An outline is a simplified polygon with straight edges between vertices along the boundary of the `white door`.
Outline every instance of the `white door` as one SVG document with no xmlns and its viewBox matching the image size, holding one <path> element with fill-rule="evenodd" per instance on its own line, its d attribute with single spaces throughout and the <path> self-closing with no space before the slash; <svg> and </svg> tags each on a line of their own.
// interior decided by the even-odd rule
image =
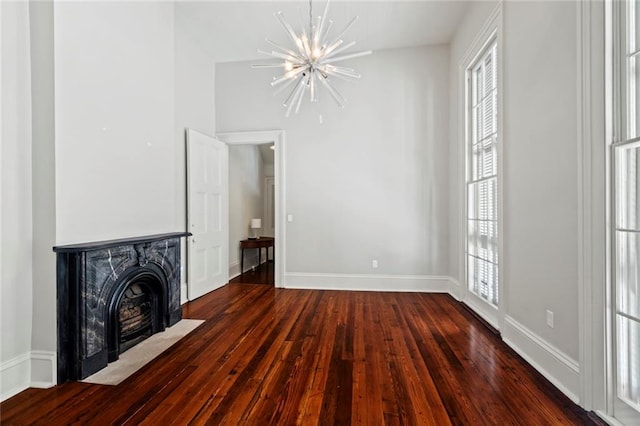
<svg viewBox="0 0 640 426">
<path fill-rule="evenodd" d="M 188 299 L 192 300 L 228 283 L 228 149 L 226 144 L 214 138 L 187 128 L 187 198 L 188 210 L 187 214 L 188 230 L 193 234 L 189 239 L 187 251 L 188 259 Z"/>
</svg>

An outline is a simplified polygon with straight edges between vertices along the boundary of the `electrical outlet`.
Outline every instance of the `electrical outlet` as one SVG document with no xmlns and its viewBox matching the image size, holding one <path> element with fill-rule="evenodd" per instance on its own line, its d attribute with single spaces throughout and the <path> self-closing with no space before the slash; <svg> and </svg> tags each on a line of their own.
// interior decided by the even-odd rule
<svg viewBox="0 0 640 426">
<path fill-rule="evenodd" d="M 548 310 L 546 312 L 546 320 L 547 324 L 550 328 L 554 328 L 554 314 L 552 311 Z"/>
<path fill-rule="evenodd" d="M 372 268 L 374 269 L 378 268 L 378 261 L 376 260 L 372 260 Z"/>
</svg>

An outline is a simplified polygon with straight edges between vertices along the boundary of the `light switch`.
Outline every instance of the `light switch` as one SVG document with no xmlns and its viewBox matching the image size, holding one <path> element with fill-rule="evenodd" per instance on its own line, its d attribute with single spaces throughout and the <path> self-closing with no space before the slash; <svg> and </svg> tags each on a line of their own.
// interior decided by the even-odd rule
<svg viewBox="0 0 640 426">
<path fill-rule="evenodd" d="M 288 214 L 287 217 L 287 221 L 289 222 L 293 222 L 293 216 L 292 214 Z"/>
</svg>

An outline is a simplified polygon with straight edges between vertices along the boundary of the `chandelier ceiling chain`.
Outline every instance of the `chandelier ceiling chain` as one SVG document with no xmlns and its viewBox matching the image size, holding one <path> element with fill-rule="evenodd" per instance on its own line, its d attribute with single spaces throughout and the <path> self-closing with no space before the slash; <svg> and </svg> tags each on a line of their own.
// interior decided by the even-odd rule
<svg viewBox="0 0 640 426">
<path fill-rule="evenodd" d="M 309 0 L 309 27 L 311 30 L 312 26 L 312 20 L 313 22 L 312 13 L 312 0 Z"/>
<path fill-rule="evenodd" d="M 294 49 L 284 47 L 266 38 L 267 42 L 276 49 L 269 52 L 258 50 L 258 52 L 283 61 L 277 63 L 252 65 L 256 68 L 284 68 L 284 73 L 278 77 L 274 77 L 271 83 L 272 87 L 282 85 L 273 93 L 276 94 L 293 84 L 293 88 L 282 105 L 286 108 L 286 114 L 288 118 L 295 104 L 295 113 L 299 111 L 305 92 L 309 91 L 310 102 L 318 102 L 317 86 L 322 85 L 340 107 L 344 107 L 345 100 L 329 80 L 330 76 L 345 79 L 355 79 L 360 78 L 360 74 L 355 73 L 355 69 L 334 65 L 341 61 L 371 54 L 371 50 L 335 56 L 355 45 L 355 41 L 344 44 L 343 36 L 357 20 L 356 15 L 338 35 L 330 40 L 330 34 L 333 24 L 332 20 L 326 20 L 330 1 L 326 3 L 323 14 L 318 16 L 316 25 L 313 24 L 312 0 L 309 0 L 309 22 L 308 31 L 302 23 L 299 36 L 293 29 L 280 11 L 274 14 L 284 31 L 294 44 Z"/>
</svg>

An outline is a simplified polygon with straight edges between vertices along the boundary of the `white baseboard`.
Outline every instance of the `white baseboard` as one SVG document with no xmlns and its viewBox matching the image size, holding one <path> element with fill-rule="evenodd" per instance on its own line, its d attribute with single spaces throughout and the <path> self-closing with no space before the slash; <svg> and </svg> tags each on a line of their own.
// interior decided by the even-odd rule
<svg viewBox="0 0 640 426">
<path fill-rule="evenodd" d="M 459 281 L 452 277 L 447 277 L 449 281 L 450 285 L 450 289 L 449 293 L 452 297 L 458 301 L 461 301 L 462 297 L 462 289 Z"/>
<path fill-rule="evenodd" d="M 188 286 L 186 282 L 182 283 L 181 284 L 181 302 L 180 300 L 181 305 L 182 305 L 188 302 Z"/>
<path fill-rule="evenodd" d="M 20 355 L 0 364 L 0 401 L 3 401 L 30 387 L 43 388 L 48 388 L 54 386 L 56 381 L 56 353 L 47 351 L 31 351 Z"/>
<path fill-rule="evenodd" d="M 238 261 L 231 263 L 229 266 L 229 280 L 231 280 L 236 277 L 240 275 L 240 265 Z"/>
<path fill-rule="evenodd" d="M 500 330 L 496 313 L 497 309 L 487 303 L 481 301 L 477 301 L 474 297 L 468 297 L 463 300 L 459 300 L 467 306 L 481 318 L 489 324 L 489 325 L 497 330 Z"/>
<path fill-rule="evenodd" d="M 625 426 L 625 425 L 616 419 L 599 410 L 595 412 L 599 417 L 607 423 L 612 426 Z"/>
<path fill-rule="evenodd" d="M 3 401 L 11 397 L 28 388 L 30 384 L 31 368 L 31 360 L 30 353 L 27 352 L 0 364 L 0 400 Z"/>
<path fill-rule="evenodd" d="M 330 274 L 317 273 L 285 273 L 285 288 L 306 289 L 337 290 L 370 291 L 405 292 L 421 292 L 450 293 L 451 279 L 446 276 L 399 275 Z"/>
<path fill-rule="evenodd" d="M 234 262 L 229 265 L 229 281 L 239 276 L 240 274 L 240 265 L 238 262 Z M 248 271 L 252 269 L 258 267 L 257 262 L 257 257 L 256 255 L 255 263 L 245 263 L 245 270 Z M 262 265 L 268 262 L 265 258 L 261 259 L 261 265 Z"/>
<path fill-rule="evenodd" d="M 503 341 L 507 344 L 555 386 L 574 402 L 578 405 L 580 400 L 579 395 L 580 384 L 579 363 L 509 316 L 506 315 L 501 333 Z"/>
<path fill-rule="evenodd" d="M 40 388 L 49 388 L 55 385 L 57 381 L 57 356 L 56 352 L 50 351 L 31 351 L 31 387 Z"/>
</svg>

